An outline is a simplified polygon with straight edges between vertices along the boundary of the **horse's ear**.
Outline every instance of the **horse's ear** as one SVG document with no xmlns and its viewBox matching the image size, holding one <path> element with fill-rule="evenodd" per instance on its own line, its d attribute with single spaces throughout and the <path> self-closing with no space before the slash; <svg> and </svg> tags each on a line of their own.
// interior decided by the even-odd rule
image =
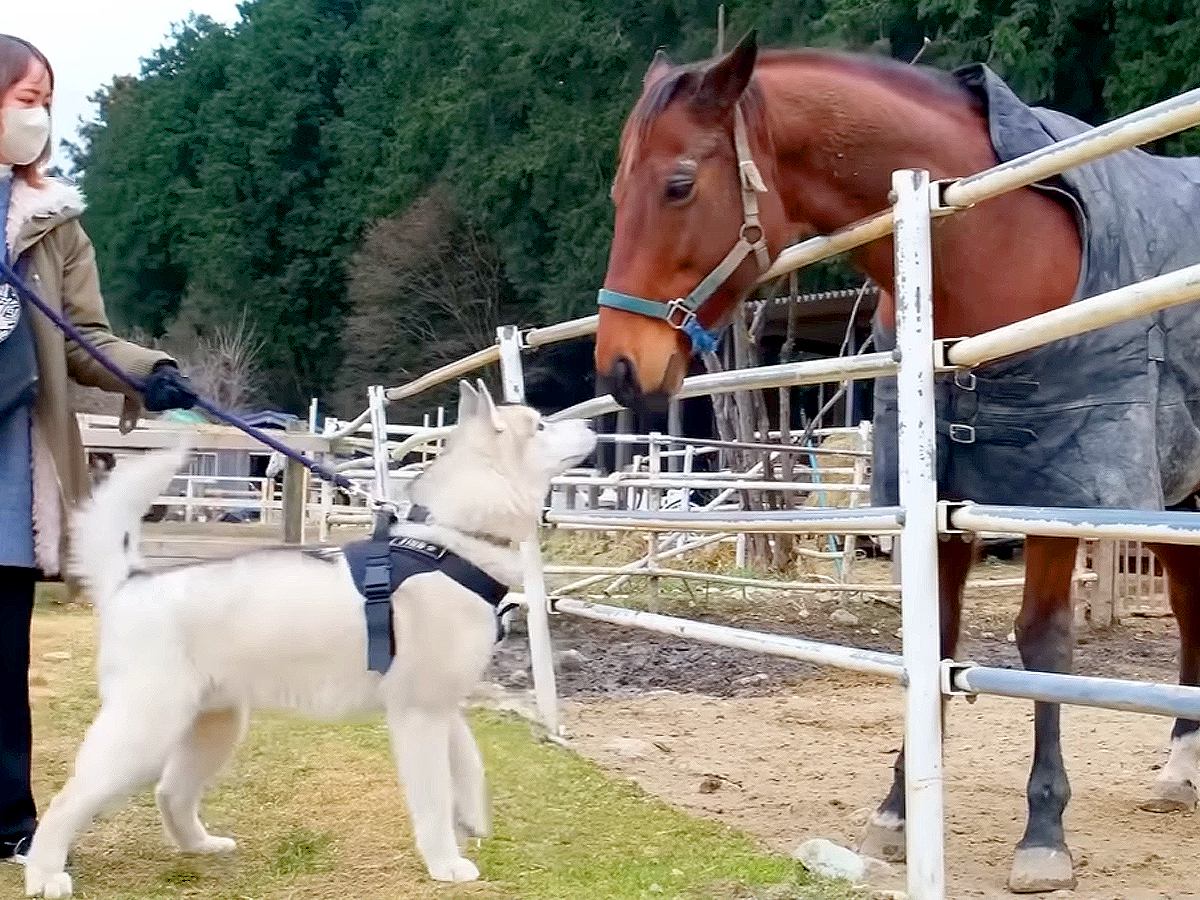
<svg viewBox="0 0 1200 900">
<path fill-rule="evenodd" d="M 693 105 L 699 109 L 724 113 L 731 109 L 739 100 L 750 82 L 757 58 L 757 36 L 755 30 L 751 30 L 729 53 L 707 67 L 702 74 L 700 82 L 692 98 Z"/>
<path fill-rule="evenodd" d="M 670 59 L 661 47 L 656 52 L 643 78 L 643 87 L 646 87 L 660 78 L 670 69 L 674 67 L 674 63 Z"/>
</svg>

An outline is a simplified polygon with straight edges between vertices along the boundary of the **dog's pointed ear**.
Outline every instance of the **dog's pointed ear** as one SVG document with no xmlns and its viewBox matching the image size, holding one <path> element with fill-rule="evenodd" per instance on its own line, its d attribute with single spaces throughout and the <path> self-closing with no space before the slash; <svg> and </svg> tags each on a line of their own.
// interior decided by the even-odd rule
<svg viewBox="0 0 1200 900">
<path fill-rule="evenodd" d="M 505 430 L 505 425 L 500 416 L 489 390 L 482 379 L 477 379 L 480 404 L 476 414 L 482 417 L 486 417 L 495 431 L 500 432 Z"/>
<path fill-rule="evenodd" d="M 475 388 L 465 379 L 460 379 L 459 383 L 460 393 L 457 414 L 457 422 L 462 423 L 475 415 L 479 409 L 480 397 Z"/>
</svg>

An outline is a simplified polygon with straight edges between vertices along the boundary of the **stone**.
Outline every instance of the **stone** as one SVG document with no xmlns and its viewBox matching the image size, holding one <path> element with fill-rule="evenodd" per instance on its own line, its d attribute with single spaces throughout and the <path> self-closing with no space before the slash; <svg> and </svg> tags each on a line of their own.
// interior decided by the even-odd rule
<svg viewBox="0 0 1200 900">
<path fill-rule="evenodd" d="M 770 677 L 767 673 L 756 673 L 751 675 L 742 677 L 735 680 L 734 685 L 745 686 L 752 685 L 769 681 Z"/>
<path fill-rule="evenodd" d="M 560 671 L 569 672 L 580 671 L 589 658 L 576 649 L 567 649 L 556 654 L 556 659 L 557 667 Z"/>
<path fill-rule="evenodd" d="M 714 793 L 722 787 L 722 779 L 710 775 L 704 777 L 699 784 L 698 791 L 703 794 L 707 794 Z"/>
<path fill-rule="evenodd" d="M 854 626 L 859 624 L 859 618 L 854 614 L 844 609 L 839 608 L 831 613 L 830 619 L 833 623 L 848 626 Z"/>
<path fill-rule="evenodd" d="M 656 757 L 662 752 L 652 742 L 638 738 L 624 737 L 618 737 L 606 743 L 602 749 L 613 753 L 625 759 L 647 759 Z"/>
<path fill-rule="evenodd" d="M 826 839 L 818 838 L 803 842 L 791 855 L 801 862 L 811 872 L 825 877 L 845 879 L 857 885 L 890 874 L 892 868 L 882 861 L 866 857 Z"/>
</svg>

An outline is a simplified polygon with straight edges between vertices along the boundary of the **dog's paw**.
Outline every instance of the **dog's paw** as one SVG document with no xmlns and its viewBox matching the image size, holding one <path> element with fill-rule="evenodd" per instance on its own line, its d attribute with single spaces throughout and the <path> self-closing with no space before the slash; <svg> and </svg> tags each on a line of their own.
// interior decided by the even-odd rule
<svg viewBox="0 0 1200 900">
<path fill-rule="evenodd" d="M 54 900 L 71 897 L 73 893 L 73 886 L 71 877 L 66 872 L 44 873 L 34 866 L 27 864 L 25 868 L 25 892 L 27 897 L 42 897 L 48 900 Z"/>
<path fill-rule="evenodd" d="M 476 866 L 468 859 L 460 857 L 439 862 L 429 862 L 428 867 L 429 876 L 434 880 L 445 882 L 464 882 L 476 880 L 479 876 L 479 872 Z"/>
<path fill-rule="evenodd" d="M 236 842 L 233 838 L 208 835 L 204 840 L 197 844 L 187 848 L 182 852 L 195 855 L 220 855 L 229 854 L 235 851 L 237 846 Z"/>
</svg>

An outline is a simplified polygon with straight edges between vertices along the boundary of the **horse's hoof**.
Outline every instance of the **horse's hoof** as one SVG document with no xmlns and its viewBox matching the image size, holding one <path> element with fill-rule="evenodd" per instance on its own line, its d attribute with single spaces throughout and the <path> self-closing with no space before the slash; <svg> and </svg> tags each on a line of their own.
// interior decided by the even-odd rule
<svg viewBox="0 0 1200 900">
<path fill-rule="evenodd" d="M 1158 813 L 1194 812 L 1197 808 L 1199 798 L 1197 788 L 1191 781 L 1156 781 L 1152 789 L 1152 796 L 1140 804 L 1140 810 Z"/>
<path fill-rule="evenodd" d="M 1015 893 L 1035 893 L 1074 889 L 1077 882 L 1073 872 L 1072 859 L 1069 850 L 1040 847 L 1017 849 L 1009 879 L 1009 889 Z"/>
<path fill-rule="evenodd" d="M 859 844 L 859 853 L 864 856 L 893 863 L 904 862 L 906 857 L 906 843 L 904 823 L 893 816 L 884 816 L 874 813 L 868 823 Z"/>
</svg>

